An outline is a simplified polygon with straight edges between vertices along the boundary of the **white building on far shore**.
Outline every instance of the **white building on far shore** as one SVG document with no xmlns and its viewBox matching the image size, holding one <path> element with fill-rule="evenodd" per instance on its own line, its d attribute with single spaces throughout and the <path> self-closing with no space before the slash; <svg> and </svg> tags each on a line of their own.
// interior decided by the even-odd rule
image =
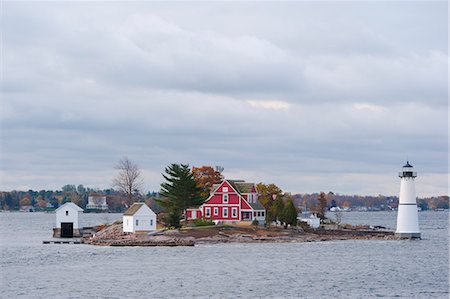
<svg viewBox="0 0 450 299">
<path fill-rule="evenodd" d="M 92 194 L 88 196 L 88 202 L 86 206 L 86 209 L 91 209 L 98 210 L 107 211 L 109 207 L 108 206 L 107 202 L 106 195 Z"/>
</svg>

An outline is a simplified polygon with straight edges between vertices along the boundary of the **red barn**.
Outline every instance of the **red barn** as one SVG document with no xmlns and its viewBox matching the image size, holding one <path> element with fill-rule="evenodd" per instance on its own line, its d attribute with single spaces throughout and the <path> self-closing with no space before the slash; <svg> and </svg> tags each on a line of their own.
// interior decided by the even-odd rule
<svg viewBox="0 0 450 299">
<path fill-rule="evenodd" d="M 258 201 L 256 187 L 254 183 L 248 183 L 242 180 L 224 180 L 222 183 L 214 185 L 212 189 L 209 197 L 204 204 L 197 208 L 189 209 L 186 211 L 188 219 L 204 218 L 206 220 L 212 220 L 216 222 L 229 222 L 250 221 L 257 220 L 260 224 L 264 224 L 266 213 L 265 209 Z"/>
</svg>

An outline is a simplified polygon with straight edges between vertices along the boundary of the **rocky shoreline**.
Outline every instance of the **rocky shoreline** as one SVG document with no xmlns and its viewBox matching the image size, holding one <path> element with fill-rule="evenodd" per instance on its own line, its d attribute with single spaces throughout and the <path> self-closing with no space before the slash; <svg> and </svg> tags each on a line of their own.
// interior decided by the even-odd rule
<svg viewBox="0 0 450 299">
<path fill-rule="evenodd" d="M 398 239 L 392 231 L 384 230 L 350 229 L 321 229 L 317 230 L 297 228 L 292 229 L 251 227 L 227 226 L 194 227 L 177 230 L 164 230 L 148 233 L 126 234 L 122 232 L 122 224 L 117 223 L 106 227 L 91 237 L 81 239 L 85 244 L 105 246 L 193 246 L 197 244 L 240 243 L 264 243 L 309 242 L 343 240 L 394 240 Z"/>
</svg>

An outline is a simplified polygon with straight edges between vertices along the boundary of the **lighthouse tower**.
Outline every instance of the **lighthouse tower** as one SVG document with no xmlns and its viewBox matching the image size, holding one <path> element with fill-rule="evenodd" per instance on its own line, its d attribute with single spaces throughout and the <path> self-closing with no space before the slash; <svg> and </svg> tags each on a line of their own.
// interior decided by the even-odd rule
<svg viewBox="0 0 450 299">
<path fill-rule="evenodd" d="M 418 211 L 417 207 L 416 198 L 415 185 L 414 180 L 417 174 L 414 170 L 413 166 L 409 164 L 409 161 L 407 161 L 406 165 L 403 166 L 402 170 L 399 174 L 401 181 L 399 201 L 398 209 L 397 222 L 396 236 L 403 238 L 420 238 L 420 234 L 418 220 Z"/>
</svg>

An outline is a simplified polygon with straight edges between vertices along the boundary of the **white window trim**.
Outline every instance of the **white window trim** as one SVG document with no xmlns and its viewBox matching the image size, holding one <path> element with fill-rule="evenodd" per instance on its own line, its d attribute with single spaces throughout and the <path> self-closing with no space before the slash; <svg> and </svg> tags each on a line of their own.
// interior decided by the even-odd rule
<svg viewBox="0 0 450 299">
<path fill-rule="evenodd" d="M 223 187 L 222 190 L 222 192 L 226 193 L 227 191 L 228 193 L 228 187 Z"/>
<path fill-rule="evenodd" d="M 229 201 L 229 195 L 227 194 L 223 194 L 222 197 L 222 202 L 224 203 L 228 203 Z M 225 199 L 226 197 L 226 201 Z"/>
<path fill-rule="evenodd" d="M 212 208 L 208 207 L 206 208 L 205 209 L 205 217 L 210 217 L 211 215 L 211 209 Z"/>
<path fill-rule="evenodd" d="M 218 216 L 219 214 L 219 208 L 218 207 L 214 207 L 213 210 L 214 216 Z"/>
<path fill-rule="evenodd" d="M 238 216 L 238 209 L 236 208 L 232 208 L 232 218 L 237 218 Z"/>
<path fill-rule="evenodd" d="M 223 208 L 222 211 L 222 217 L 227 217 L 228 219 L 228 208 Z"/>
</svg>

